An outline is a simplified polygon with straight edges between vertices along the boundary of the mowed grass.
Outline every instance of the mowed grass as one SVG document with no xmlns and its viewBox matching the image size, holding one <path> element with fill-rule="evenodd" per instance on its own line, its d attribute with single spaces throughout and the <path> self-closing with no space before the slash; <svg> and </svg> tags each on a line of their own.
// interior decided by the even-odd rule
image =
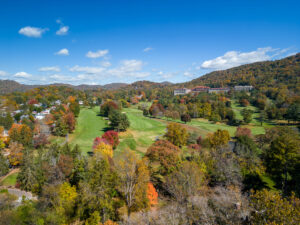
<svg viewBox="0 0 300 225">
<path fill-rule="evenodd" d="M 95 107 L 91 109 L 89 108 L 82 108 L 78 117 L 75 131 L 71 134 L 69 136 L 69 142 L 72 146 L 79 145 L 81 150 L 84 154 L 86 154 L 92 150 L 93 141 L 96 137 L 100 136 L 104 133 L 106 128 L 108 127 L 107 122 L 104 118 L 98 115 L 99 113 L 99 107 Z"/>
<path fill-rule="evenodd" d="M 135 108 L 134 106 L 130 108 L 126 108 L 122 111 L 126 113 L 130 122 L 130 128 L 125 132 L 120 132 L 120 143 L 115 151 L 115 155 L 117 155 L 125 149 L 130 149 L 134 151 L 140 155 L 144 155 L 147 149 L 156 139 L 161 137 L 165 133 L 166 129 L 166 124 L 152 119 L 148 117 L 143 116 L 142 111 Z"/>
<path fill-rule="evenodd" d="M 12 174 L 7 177 L 2 181 L 1 181 L 0 185 L 5 186 L 15 186 L 17 179 L 18 173 L 14 173 Z"/>
</svg>

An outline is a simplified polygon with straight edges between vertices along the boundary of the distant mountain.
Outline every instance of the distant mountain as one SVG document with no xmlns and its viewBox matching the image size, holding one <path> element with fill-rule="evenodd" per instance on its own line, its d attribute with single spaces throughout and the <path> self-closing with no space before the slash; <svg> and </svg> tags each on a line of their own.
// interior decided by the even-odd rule
<svg viewBox="0 0 300 225">
<path fill-rule="evenodd" d="M 15 81 L 11 80 L 0 80 L 0 94 L 7 94 L 13 92 L 22 92 L 35 88 L 45 86 L 49 86 L 47 85 L 29 85 L 21 84 Z M 114 83 L 103 85 L 88 85 L 84 84 L 80 85 L 77 86 L 68 84 L 60 83 L 53 83 L 55 84 L 50 84 L 48 85 L 57 86 L 63 86 L 73 88 L 77 90 L 83 90 L 81 91 L 87 90 L 91 90 L 104 89 L 106 90 L 117 89 L 128 86 L 128 84 L 124 83 Z"/>
<path fill-rule="evenodd" d="M 258 88 L 262 88 L 266 87 L 271 88 L 278 88 L 284 86 L 286 86 L 289 90 L 293 90 L 295 92 L 300 92 L 300 52 L 298 54 L 278 60 L 270 61 L 258 62 L 220 71 L 215 71 L 202 76 L 198 78 L 185 83 L 177 84 L 177 86 L 186 87 L 191 87 L 199 85 L 204 85 L 212 87 L 221 87 L 239 85 L 252 85 Z"/>
</svg>

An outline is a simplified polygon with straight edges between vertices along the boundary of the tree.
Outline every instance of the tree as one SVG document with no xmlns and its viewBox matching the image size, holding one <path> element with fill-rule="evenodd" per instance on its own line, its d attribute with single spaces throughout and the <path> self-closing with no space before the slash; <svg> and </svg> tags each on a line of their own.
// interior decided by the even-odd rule
<svg viewBox="0 0 300 225">
<path fill-rule="evenodd" d="M 94 149 L 94 154 L 100 154 L 105 157 L 109 157 L 112 158 L 113 156 L 113 150 L 111 145 L 109 144 L 105 144 L 104 142 L 100 142 Z"/>
<path fill-rule="evenodd" d="M 148 183 L 147 192 L 147 197 L 149 201 L 150 206 L 154 206 L 158 204 L 158 194 L 155 188 L 151 182 Z"/>
<path fill-rule="evenodd" d="M 110 144 L 107 139 L 102 138 L 98 137 L 96 137 L 93 142 L 93 149 L 94 149 L 102 142 L 106 144 Z"/>
<path fill-rule="evenodd" d="M 241 113 L 243 117 L 243 121 L 246 123 L 250 123 L 252 121 L 252 117 L 253 111 L 249 109 L 246 109 L 246 108 L 242 110 Z"/>
<path fill-rule="evenodd" d="M 143 114 L 144 116 L 148 116 L 149 114 L 149 110 L 147 109 L 143 109 Z"/>
<path fill-rule="evenodd" d="M 299 209 L 300 199 L 293 195 L 289 198 L 285 198 L 281 196 L 278 192 L 274 191 L 269 191 L 265 189 L 260 191 L 252 192 L 250 198 L 250 203 L 253 208 L 250 218 L 251 224 L 289 224 L 294 225 L 299 224 L 300 220 L 299 221 L 300 215 L 300 207 Z"/>
<path fill-rule="evenodd" d="M 128 211 L 129 215 L 132 211 L 148 207 L 147 194 L 147 190 L 148 184 L 150 179 L 149 172 L 145 163 L 145 160 L 139 160 L 133 151 L 128 150 L 124 150 L 122 154 L 116 165 L 116 166 L 120 180 L 120 184 L 119 189 L 123 194 L 125 199 L 126 204 L 128 207 Z"/>
<path fill-rule="evenodd" d="M 106 102 L 100 106 L 100 114 L 107 117 L 112 111 L 118 111 L 119 109 L 118 105 L 114 102 L 112 101 L 108 101 Z"/>
<path fill-rule="evenodd" d="M 68 131 L 69 133 L 73 132 L 73 131 L 75 128 L 76 121 L 73 113 L 71 112 L 66 113 L 63 117 L 63 119 L 66 125 L 67 125 Z"/>
<path fill-rule="evenodd" d="M 34 148 L 42 148 L 46 145 L 50 143 L 48 139 L 48 136 L 46 134 L 40 133 L 42 134 L 37 135 L 33 138 L 33 142 Z"/>
<path fill-rule="evenodd" d="M 109 116 L 109 119 L 111 123 L 110 125 L 115 129 L 117 129 L 119 131 L 126 131 L 126 130 L 130 125 L 130 123 L 126 114 L 122 113 L 118 111 L 115 110 L 111 112 Z"/>
<path fill-rule="evenodd" d="M 102 135 L 102 138 L 107 140 L 108 142 L 113 148 L 114 149 L 118 146 L 119 142 L 119 140 L 118 133 L 114 131 L 111 130 L 106 132 Z"/>
<path fill-rule="evenodd" d="M 261 124 L 262 127 L 263 123 L 264 122 L 265 122 L 267 118 L 267 114 L 265 110 L 261 110 L 259 116 L 259 120 Z"/>
<path fill-rule="evenodd" d="M 181 115 L 181 121 L 185 122 L 186 123 L 191 121 L 191 118 L 189 114 L 185 114 Z"/>
<path fill-rule="evenodd" d="M 289 121 L 287 122 L 292 121 L 298 121 L 296 122 L 300 121 L 300 104 L 294 103 L 295 104 L 291 104 L 288 108 L 286 114 L 283 116 Z"/>
<path fill-rule="evenodd" d="M 9 131 L 9 136 L 12 141 L 17 142 L 23 145 L 24 146 L 30 146 L 32 145 L 32 141 L 33 133 L 31 129 L 26 125 L 22 124 L 13 124 L 13 125 Z"/>
<path fill-rule="evenodd" d="M 151 174 L 151 177 L 155 183 L 155 185 L 159 184 L 160 186 L 164 179 L 164 176 L 170 173 L 175 170 L 180 163 L 180 149 L 176 146 L 171 143 L 171 142 L 164 140 L 159 140 L 152 144 L 148 149 L 145 155 L 145 156 L 150 162 L 149 166 Z"/>
<path fill-rule="evenodd" d="M 294 170 L 299 166 L 300 162 L 300 144 L 299 137 L 287 134 L 278 137 L 271 142 L 271 146 L 265 151 L 265 163 L 267 168 L 267 172 L 271 174 L 277 181 L 279 186 L 281 186 L 283 192 L 286 194 L 287 190 L 287 184 L 288 180 L 293 179 L 292 174 L 295 174 Z"/>
<path fill-rule="evenodd" d="M 216 148 L 221 146 L 224 145 L 228 144 L 228 143 L 230 139 L 230 135 L 228 131 L 226 130 L 222 130 L 218 129 L 217 131 L 212 134 L 209 134 L 208 137 L 208 141 L 211 147 Z"/>
<path fill-rule="evenodd" d="M 8 156 L 10 164 L 13 166 L 17 166 L 20 165 L 23 159 L 23 145 L 16 142 L 11 142 L 9 147 L 10 151 L 10 155 Z"/>
<path fill-rule="evenodd" d="M 1 152 L 0 150 L 0 176 L 3 176 L 7 174 L 9 170 L 9 167 L 7 159 L 5 158 Z"/>
<path fill-rule="evenodd" d="M 235 133 L 235 137 L 246 136 L 250 138 L 252 138 L 252 133 L 250 129 L 248 128 L 238 127 Z"/>
<path fill-rule="evenodd" d="M 72 101 L 69 106 L 70 111 L 74 114 L 75 117 L 79 117 L 78 116 L 80 112 L 80 106 L 78 102 L 74 101 Z"/>
<path fill-rule="evenodd" d="M 175 145 L 180 147 L 186 145 L 187 141 L 189 135 L 186 129 L 179 124 L 175 123 L 170 123 L 167 127 L 167 133 L 163 136 L 169 141 Z"/>
<path fill-rule="evenodd" d="M 24 190 L 36 193 L 39 193 L 42 187 L 43 183 L 43 179 L 41 179 L 40 172 L 39 168 L 38 168 L 32 153 L 29 153 L 26 149 L 23 159 L 21 168 L 17 178 L 17 182 L 21 189 Z"/>
<path fill-rule="evenodd" d="M 55 126 L 53 130 L 54 135 L 59 136 L 66 136 L 68 134 L 69 128 L 67 123 L 66 122 L 63 118 L 61 118 L 56 121 Z"/>
<path fill-rule="evenodd" d="M 166 178 L 166 182 L 164 185 L 165 189 L 181 204 L 187 203 L 188 198 L 194 196 L 198 194 L 202 185 L 204 182 L 204 174 L 203 172 L 198 166 L 195 162 L 190 162 L 186 161 L 182 163 L 182 164 L 179 168 L 172 173 Z"/>
</svg>

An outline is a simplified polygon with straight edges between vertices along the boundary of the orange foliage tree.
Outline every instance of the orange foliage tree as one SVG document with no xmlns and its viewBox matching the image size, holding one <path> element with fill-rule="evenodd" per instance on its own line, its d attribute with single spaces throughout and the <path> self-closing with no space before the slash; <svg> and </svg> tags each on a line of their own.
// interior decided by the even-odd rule
<svg viewBox="0 0 300 225">
<path fill-rule="evenodd" d="M 158 194 L 155 188 L 151 182 L 149 182 L 148 185 L 147 193 L 147 197 L 149 201 L 150 206 L 154 206 L 157 205 L 158 201 Z"/>
</svg>

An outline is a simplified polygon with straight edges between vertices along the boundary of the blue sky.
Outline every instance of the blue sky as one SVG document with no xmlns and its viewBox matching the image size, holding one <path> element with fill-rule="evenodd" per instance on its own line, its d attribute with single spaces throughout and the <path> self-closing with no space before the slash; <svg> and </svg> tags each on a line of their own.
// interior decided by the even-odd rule
<svg viewBox="0 0 300 225">
<path fill-rule="evenodd" d="M 300 44 L 300 1 L 259 1 L 255 0 L 235 1 L 213 1 L 141 0 L 137 1 L 95 0 L 76 1 L 38 0 L 0 0 L 0 79 L 11 79 L 28 84 L 45 84 L 54 82 L 76 84 L 105 84 L 113 82 L 124 82 L 129 83 L 140 80 L 181 82 L 191 80 L 211 71 L 224 69 L 252 62 L 278 59 L 299 52 Z"/>
</svg>

